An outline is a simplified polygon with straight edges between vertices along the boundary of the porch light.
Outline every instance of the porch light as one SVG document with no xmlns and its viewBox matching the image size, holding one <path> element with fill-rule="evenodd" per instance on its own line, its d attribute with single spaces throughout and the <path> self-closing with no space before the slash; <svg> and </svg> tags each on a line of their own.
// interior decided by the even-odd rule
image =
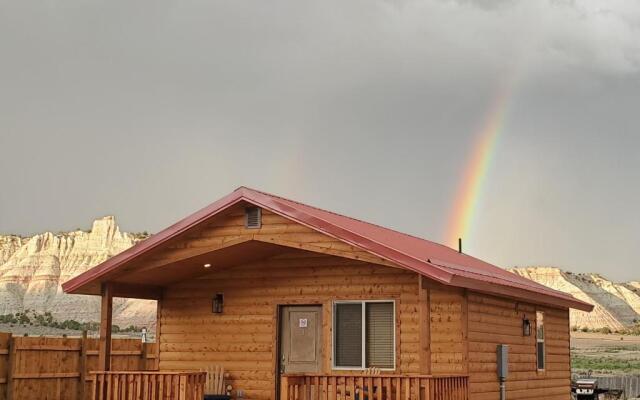
<svg viewBox="0 0 640 400">
<path fill-rule="evenodd" d="M 527 337 L 531 336 L 531 323 L 527 317 L 525 316 L 523 316 L 523 321 L 522 325 L 523 329 L 523 336 Z"/>
<path fill-rule="evenodd" d="M 212 311 L 214 313 L 219 314 L 223 312 L 223 293 L 219 293 L 214 296 L 213 300 L 213 304 Z"/>
<path fill-rule="evenodd" d="M 203 265 L 205 269 L 206 268 L 210 268 L 211 266 L 211 264 L 209 263 L 207 263 Z"/>
</svg>

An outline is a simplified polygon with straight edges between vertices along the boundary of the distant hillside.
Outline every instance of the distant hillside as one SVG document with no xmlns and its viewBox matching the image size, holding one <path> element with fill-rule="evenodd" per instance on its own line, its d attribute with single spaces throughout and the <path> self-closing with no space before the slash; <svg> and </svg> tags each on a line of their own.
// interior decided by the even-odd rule
<svg viewBox="0 0 640 400">
<path fill-rule="evenodd" d="M 68 232 L 55 233 L 48 232 L 29 237 L 22 237 L 14 235 L 0 235 L 0 315 L 14 314 L 28 310 L 41 314 L 49 311 L 57 321 L 72 320 L 83 322 L 99 321 L 99 298 L 95 296 L 68 295 L 62 292 L 61 284 L 66 281 L 130 247 L 145 237 L 142 235 L 121 232 L 116 224 L 114 217 L 109 216 L 95 220 L 89 232 L 79 230 Z M 136 325 L 149 327 L 155 324 L 155 303 L 148 301 L 117 299 L 114 303 L 114 324 L 122 326 Z"/>
<path fill-rule="evenodd" d="M 614 330 L 619 330 L 633 325 L 640 320 L 640 282 L 615 283 L 598 274 L 577 274 L 563 271 L 559 268 L 547 267 L 524 267 L 510 269 L 510 271 L 557 290 L 568 293 L 581 300 L 587 301 L 595 306 L 594 311 L 589 314 L 581 311 L 571 310 L 571 325 L 593 329 L 608 327 Z"/>
</svg>

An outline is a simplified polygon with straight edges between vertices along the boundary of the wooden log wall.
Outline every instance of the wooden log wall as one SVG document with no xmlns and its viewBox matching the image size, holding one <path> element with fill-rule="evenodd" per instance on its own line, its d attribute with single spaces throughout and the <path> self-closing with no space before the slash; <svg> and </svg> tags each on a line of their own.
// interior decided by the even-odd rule
<svg viewBox="0 0 640 400">
<path fill-rule="evenodd" d="M 469 364 L 471 398 L 475 400 L 499 400 L 499 386 L 496 374 L 496 345 L 501 344 L 509 344 L 509 377 L 507 381 L 507 397 L 512 400 L 529 399 L 570 400 L 570 373 L 569 314 L 568 310 L 539 307 L 510 300 L 470 292 L 468 296 Z M 536 361 L 536 310 L 545 311 L 546 355 L 547 359 L 545 371 L 538 371 Z M 525 315 L 532 323 L 532 332 L 530 337 L 523 336 L 522 322 Z"/>
<path fill-rule="evenodd" d="M 436 374 L 466 374 L 465 329 L 466 316 L 464 312 L 464 291 L 454 288 L 432 288 L 429 295 L 430 305 L 431 358 L 431 373 Z"/>
<path fill-rule="evenodd" d="M 13 337 L 7 333 L 0 333 L 0 400 L 33 400 L 89 400 L 91 381 L 89 372 L 98 369 L 98 339 L 90 338 Z M 144 345 L 137 339 L 113 339 L 112 361 L 114 368 L 124 371 L 137 370 L 157 370 L 156 344 L 150 343 Z"/>
<path fill-rule="evenodd" d="M 396 301 L 396 372 L 419 373 L 418 349 L 419 345 L 418 308 L 418 281 L 416 275 L 407 271 L 330 256 L 305 252 L 294 252 L 267 260 L 250 263 L 210 274 L 205 277 L 177 284 L 165 290 L 161 311 L 160 370 L 190 370 L 204 368 L 213 364 L 221 364 L 230 375 L 230 383 L 236 389 L 244 390 L 248 399 L 273 399 L 275 391 L 274 378 L 276 364 L 276 310 L 278 304 L 318 304 L 323 306 L 323 372 L 331 371 L 331 340 L 332 302 L 336 299 L 387 299 Z M 211 314 L 212 297 L 217 293 L 224 293 L 224 314 Z"/>
</svg>

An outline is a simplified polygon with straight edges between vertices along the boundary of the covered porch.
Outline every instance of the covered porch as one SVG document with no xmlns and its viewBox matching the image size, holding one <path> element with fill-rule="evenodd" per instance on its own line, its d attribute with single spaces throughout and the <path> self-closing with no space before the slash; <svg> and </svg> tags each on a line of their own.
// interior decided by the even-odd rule
<svg viewBox="0 0 640 400">
<path fill-rule="evenodd" d="M 401 370 L 401 353 L 399 343 L 394 356 L 395 371 L 370 369 L 349 371 L 334 369 L 330 363 L 320 360 L 320 373 L 282 372 L 281 356 L 274 352 L 280 347 L 278 333 L 274 332 L 270 346 L 274 350 L 272 378 L 275 389 L 269 399 L 292 400 L 469 400 L 468 378 L 467 374 L 451 375 L 435 375 Z M 162 344 L 162 331 L 175 335 L 175 329 L 168 330 L 162 328 L 162 312 L 174 312 L 163 306 L 166 301 L 175 302 L 176 285 L 158 280 L 152 285 L 120 280 L 102 283 L 100 287 L 102 303 L 100 342 L 100 370 L 94 372 L 95 378 L 91 400 L 163 400 L 168 399 L 201 400 L 205 394 L 226 394 L 226 383 L 217 391 L 206 391 L 207 377 L 199 368 L 176 368 L 174 361 L 165 367 L 161 364 L 158 371 L 113 371 L 110 364 L 113 296 L 157 300 L 158 328 L 157 340 Z M 293 253 L 297 259 L 307 255 L 315 257 L 328 256 L 332 265 L 344 258 L 324 251 L 313 252 L 308 245 L 303 249 L 254 240 L 233 243 L 221 251 L 199 256 L 188 264 L 182 261 L 179 265 L 194 266 L 188 278 L 180 278 L 179 282 L 197 282 L 190 280 L 193 275 L 202 275 L 206 264 L 210 263 L 232 275 L 236 272 L 240 276 L 247 274 L 240 266 L 257 262 L 263 263 L 274 258 L 290 262 Z M 389 284 L 395 286 L 402 280 L 404 288 L 415 286 L 418 307 L 416 314 L 405 314 L 400 295 L 384 295 L 383 298 L 396 299 L 398 311 L 396 336 L 400 338 L 399 326 L 405 318 L 418 319 L 417 328 L 406 326 L 408 333 L 418 329 L 424 352 L 403 355 L 419 360 L 422 371 L 430 371 L 431 358 L 428 331 L 419 327 L 425 326 L 428 318 L 426 281 L 421 277 L 406 273 Z M 274 300 L 272 320 L 279 318 L 282 309 L 313 303 L 322 309 L 321 313 L 329 320 L 334 307 L 343 303 L 325 295 L 316 294 L 316 289 L 308 300 L 299 296 L 293 300 L 286 298 Z M 262 351 L 261 345 L 246 346 L 212 341 L 207 344 L 207 348 L 220 350 L 232 347 L 246 351 L 242 359 L 253 360 L 252 350 Z M 218 293 L 230 298 L 220 307 L 235 306 L 230 300 L 235 296 L 231 288 L 218 287 L 211 292 L 212 303 Z M 215 310 L 209 311 L 225 325 L 237 319 L 246 321 L 245 317 L 225 316 L 229 311 L 225 310 L 216 316 Z M 376 263 L 371 271 L 382 276 L 385 267 Z M 233 398 L 253 398 L 239 393 L 234 388 L 230 392 Z M 368 299 L 376 294 L 353 295 L 352 299 Z M 326 337 L 322 344 L 330 351 L 332 341 Z M 187 289 L 180 289 L 180 296 L 189 296 Z M 166 275 L 176 277 L 175 273 L 168 270 Z M 257 360 L 264 360 L 263 354 L 259 354 Z M 181 349 L 187 345 L 175 344 Z M 228 360 L 238 359 L 236 354 Z M 222 265 L 224 259 L 230 264 Z M 260 332 L 252 328 L 249 332 Z M 247 335 L 240 331 L 240 336 Z"/>
</svg>

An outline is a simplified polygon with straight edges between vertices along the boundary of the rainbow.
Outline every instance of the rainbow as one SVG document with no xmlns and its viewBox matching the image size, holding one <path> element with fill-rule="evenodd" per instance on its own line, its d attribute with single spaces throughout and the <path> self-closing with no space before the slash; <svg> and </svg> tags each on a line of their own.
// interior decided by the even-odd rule
<svg viewBox="0 0 640 400">
<path fill-rule="evenodd" d="M 494 156 L 497 142 L 504 125 L 508 100 L 510 96 L 510 80 L 506 80 L 498 91 L 486 116 L 484 123 L 476 136 L 476 141 L 472 149 L 471 156 L 462 176 L 450 217 L 445 238 L 445 242 L 457 246 L 458 238 L 469 239 L 476 216 L 489 170 Z"/>
</svg>

